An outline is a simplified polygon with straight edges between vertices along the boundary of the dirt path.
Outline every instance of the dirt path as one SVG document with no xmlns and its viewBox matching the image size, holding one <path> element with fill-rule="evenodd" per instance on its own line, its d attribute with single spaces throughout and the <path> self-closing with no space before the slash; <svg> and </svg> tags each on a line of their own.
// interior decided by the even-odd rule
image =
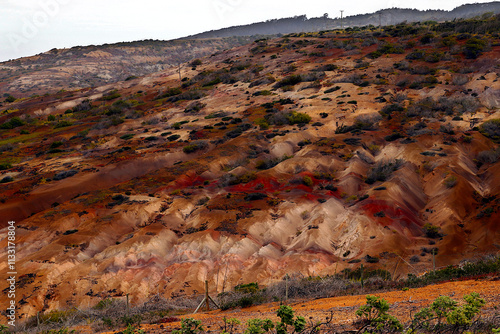
<svg viewBox="0 0 500 334">
<path fill-rule="evenodd" d="M 373 294 L 387 300 L 392 305 L 390 313 L 402 320 L 407 320 L 410 312 L 428 305 L 438 296 L 446 295 L 459 302 L 464 295 L 473 292 L 478 292 L 487 303 L 482 312 L 483 316 L 498 314 L 500 305 L 500 281 L 498 277 L 490 280 L 475 280 L 443 283 L 406 291 L 401 290 Z M 366 295 L 357 295 L 302 301 L 295 301 L 290 303 L 297 315 L 305 317 L 307 321 L 323 321 L 332 311 L 333 323 L 340 325 L 350 325 L 356 319 L 355 310 L 366 302 Z M 201 320 L 206 329 L 219 334 L 224 317 L 238 319 L 242 323 L 237 332 L 242 333 L 248 320 L 254 318 L 268 318 L 276 320 L 275 312 L 279 304 L 273 303 L 248 308 L 224 311 L 220 310 L 183 316 L 183 318 L 190 317 Z M 147 333 L 169 333 L 173 329 L 180 329 L 180 321 L 162 324 L 144 325 L 140 327 Z M 119 333 L 119 331 L 113 331 L 106 334 Z"/>
</svg>

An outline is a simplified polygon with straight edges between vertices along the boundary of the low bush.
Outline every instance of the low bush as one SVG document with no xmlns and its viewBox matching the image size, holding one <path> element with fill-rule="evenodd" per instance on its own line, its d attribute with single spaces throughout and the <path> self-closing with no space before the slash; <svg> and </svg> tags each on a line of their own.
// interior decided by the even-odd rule
<svg viewBox="0 0 500 334">
<path fill-rule="evenodd" d="M 8 163 L 0 163 L 0 171 L 7 170 L 12 168 L 12 164 Z"/>
<path fill-rule="evenodd" d="M 121 95 L 117 90 L 113 90 L 107 93 L 102 96 L 101 100 L 106 101 L 112 100 L 117 98 L 121 97 Z"/>
<path fill-rule="evenodd" d="M 202 150 L 208 147 L 208 145 L 206 141 L 197 141 L 188 145 L 183 148 L 183 152 L 189 154 L 189 153 L 193 153 L 197 151 Z"/>
<path fill-rule="evenodd" d="M 395 132 L 389 135 L 384 137 L 385 140 L 389 142 L 391 142 L 405 137 L 400 133 L 399 132 Z"/>
<path fill-rule="evenodd" d="M 206 95 L 201 91 L 199 90 L 190 90 L 170 97 L 166 100 L 169 102 L 176 102 L 182 100 L 196 100 L 200 99 Z"/>
<path fill-rule="evenodd" d="M 8 121 L 0 125 L 0 129 L 13 129 L 24 125 L 26 123 L 23 121 L 18 117 L 13 117 Z"/>
<path fill-rule="evenodd" d="M 480 125 L 479 130 L 483 135 L 496 141 L 500 141 L 500 119 L 496 118 L 498 119 L 495 119 L 489 120 Z"/>
<path fill-rule="evenodd" d="M 172 97 L 178 95 L 179 95 L 182 93 L 182 89 L 179 87 L 175 87 L 177 88 L 170 88 L 165 91 L 166 92 L 161 92 L 153 99 L 156 100 Z"/>
<path fill-rule="evenodd" d="M 0 181 L 0 184 L 10 183 L 10 182 L 14 181 L 14 178 L 11 176 L 7 176 L 3 177 Z"/>
<path fill-rule="evenodd" d="M 66 178 L 71 177 L 77 174 L 79 172 L 75 170 L 70 170 L 68 171 L 63 171 L 56 174 L 53 178 L 53 180 L 57 180 L 55 181 L 61 180 Z"/>
<path fill-rule="evenodd" d="M 287 119 L 290 125 L 299 124 L 306 124 L 310 122 L 311 121 L 311 117 L 308 115 L 307 114 L 293 111 L 291 113 L 287 115 Z"/>
<path fill-rule="evenodd" d="M 205 104 L 198 101 L 197 101 L 190 104 L 185 108 L 184 113 L 197 113 L 207 105 Z"/>
<path fill-rule="evenodd" d="M 73 125 L 71 122 L 67 121 L 61 121 L 54 125 L 54 127 L 55 129 L 60 128 L 67 127 Z"/>
<path fill-rule="evenodd" d="M 377 163 L 375 167 L 371 168 L 369 172 L 365 181 L 368 184 L 372 184 L 378 181 L 382 182 L 387 180 L 391 175 L 395 171 L 401 167 L 404 163 L 404 161 L 400 159 L 388 161 L 381 161 Z"/>
<path fill-rule="evenodd" d="M 429 223 L 425 223 L 423 227 L 423 231 L 428 238 L 438 238 L 442 236 L 440 232 L 439 231 L 439 227 L 436 226 Z"/>
<path fill-rule="evenodd" d="M 457 177 L 453 175 L 451 176 L 450 176 L 443 181 L 443 184 L 448 188 L 453 188 L 458 183 L 457 178 Z"/>
<path fill-rule="evenodd" d="M 356 323 L 358 328 L 358 332 L 363 333 L 384 332 L 400 332 L 403 330 L 403 326 L 399 320 L 393 316 L 387 313 L 391 305 L 384 299 L 371 295 L 367 295 L 366 298 L 367 302 L 356 311 L 356 315 L 359 319 Z"/>
<path fill-rule="evenodd" d="M 466 58 L 469 59 L 475 59 L 480 56 L 485 49 L 486 49 L 487 43 L 487 42 L 479 38 L 474 37 L 469 39 L 468 39 L 465 44 L 463 52 Z"/>
</svg>

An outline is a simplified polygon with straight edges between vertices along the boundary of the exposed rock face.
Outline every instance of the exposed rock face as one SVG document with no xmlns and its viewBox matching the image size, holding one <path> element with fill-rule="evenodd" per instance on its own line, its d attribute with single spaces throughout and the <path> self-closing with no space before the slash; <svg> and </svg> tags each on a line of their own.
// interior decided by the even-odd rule
<svg viewBox="0 0 500 334">
<path fill-rule="evenodd" d="M 49 309 L 92 306 L 104 298 L 128 294 L 138 303 L 157 293 L 169 297 L 188 296 L 203 291 L 203 281 L 210 280 L 219 293 L 241 283 L 258 282 L 264 285 L 283 278 L 284 274 L 331 275 L 361 265 L 386 270 L 398 277 L 432 268 L 431 248 L 438 247 L 437 266 L 451 265 L 476 254 L 495 251 L 500 241 L 498 204 L 500 163 L 494 120 L 499 118 L 497 98 L 499 46 L 498 42 L 480 56 L 482 63 L 465 59 L 460 52 L 440 62 L 406 61 L 409 54 L 421 48 L 418 34 L 407 38 L 416 44 L 400 53 L 368 58 L 379 46 L 362 44 L 368 35 L 324 34 L 259 41 L 202 59 L 202 64 L 183 69 L 181 88 L 175 68 L 115 84 L 5 103 L 0 123 L 14 126 L 0 131 L 2 177 L 11 176 L 15 181 L 2 183 L 0 211 L 2 228 L 9 219 L 17 222 L 17 258 L 19 306 L 24 318 Z M 451 84 L 462 66 L 471 71 L 462 85 Z M 449 52 L 437 37 L 425 52 Z M 397 43 L 393 37 L 377 37 L 375 44 Z M 7 272 L 4 252 L 0 257 L 0 272 Z M 109 57 L 104 52 L 92 52 L 86 58 Z M 2 229 L 0 246 L 4 248 L 7 229 Z M 5 280 L 0 280 L 0 290 L 6 289 Z"/>
<path fill-rule="evenodd" d="M 251 42 L 252 37 L 229 37 L 217 39 L 160 41 L 149 40 L 125 43 L 109 44 L 101 46 L 80 46 L 69 49 L 55 49 L 35 56 L 18 59 L 0 63 L 0 95 L 11 94 L 17 98 L 43 94 L 47 92 L 54 93 L 62 89 L 73 90 L 90 87 L 97 87 L 149 74 L 176 67 L 180 64 L 227 49 Z"/>
</svg>

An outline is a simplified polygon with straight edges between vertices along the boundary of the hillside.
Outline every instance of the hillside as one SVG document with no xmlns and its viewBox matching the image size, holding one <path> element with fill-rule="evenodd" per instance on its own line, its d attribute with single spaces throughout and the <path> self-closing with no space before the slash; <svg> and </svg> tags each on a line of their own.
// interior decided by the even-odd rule
<svg viewBox="0 0 500 334">
<path fill-rule="evenodd" d="M 0 96 L 13 95 L 18 98 L 55 93 L 60 90 L 73 90 L 90 87 L 96 87 L 168 69 L 198 58 L 248 43 L 254 39 L 249 37 L 232 37 L 228 38 L 203 39 L 195 40 L 187 39 L 172 41 L 165 41 L 151 40 L 103 45 L 99 46 L 79 46 L 68 49 L 55 49 L 30 57 L 22 58 L 0 63 Z"/>
<path fill-rule="evenodd" d="M 226 291 L 238 284 L 256 282 L 265 285 L 282 280 L 286 274 L 297 277 L 324 276 L 364 268 L 383 270 L 395 279 L 453 264 L 475 256 L 499 252 L 500 188 L 499 170 L 500 102 L 500 38 L 497 31 L 499 16 L 460 23 L 471 31 L 457 34 L 451 24 L 403 24 L 378 30 L 373 28 L 294 35 L 259 40 L 194 61 L 183 69 L 181 84 L 175 68 L 111 84 L 19 99 L 7 98 L 0 110 L 0 216 L 17 222 L 18 294 L 21 320 L 51 310 L 93 306 L 103 299 L 129 295 L 135 304 L 157 295 L 178 300 L 202 292 L 205 279 L 213 282 L 217 292 Z M 1 220 L 0 247 L 6 247 L 7 220 Z M 7 272 L 6 254 L 0 254 L 0 272 Z M 1 279 L 0 290 L 8 289 L 6 280 Z"/>
<path fill-rule="evenodd" d="M 317 32 L 332 29 L 338 29 L 342 26 L 351 28 L 371 25 L 375 26 L 384 25 L 382 26 L 393 25 L 405 22 L 444 21 L 452 21 L 458 19 L 469 19 L 477 16 L 481 16 L 487 13 L 496 14 L 500 13 L 500 2 L 495 1 L 487 3 L 479 3 L 462 5 L 450 11 L 442 10 L 427 10 L 423 11 L 415 9 L 396 8 L 384 9 L 373 13 L 354 15 L 347 15 L 342 21 L 340 17 L 333 18 L 329 18 L 326 13 L 324 17 L 308 18 L 304 15 L 287 18 L 275 19 L 246 25 L 230 27 L 201 33 L 190 36 L 192 38 L 216 38 L 234 36 L 267 35 L 284 34 L 308 32 Z"/>
<path fill-rule="evenodd" d="M 136 77 L 154 73 L 181 65 L 182 66 L 194 59 L 246 44 L 256 39 L 283 34 L 321 31 L 341 27 L 341 20 L 337 18 L 333 19 L 327 16 L 312 19 L 303 15 L 290 18 L 277 19 L 248 25 L 231 27 L 218 30 L 205 32 L 171 41 L 149 40 L 101 45 L 79 46 L 68 49 L 53 49 L 44 53 L 0 63 L 0 96 L 5 97 L 10 94 L 17 98 L 22 98 L 49 93 L 55 93 L 61 90 L 73 90 L 91 87 L 96 87 Z M 451 11 L 435 10 L 422 11 L 411 9 L 394 8 L 381 10 L 370 14 L 348 16 L 343 19 L 343 26 L 352 28 L 371 25 L 394 25 L 403 22 L 450 21 L 500 13 L 500 2 L 495 1 L 489 3 L 471 4 L 460 6 Z"/>
</svg>

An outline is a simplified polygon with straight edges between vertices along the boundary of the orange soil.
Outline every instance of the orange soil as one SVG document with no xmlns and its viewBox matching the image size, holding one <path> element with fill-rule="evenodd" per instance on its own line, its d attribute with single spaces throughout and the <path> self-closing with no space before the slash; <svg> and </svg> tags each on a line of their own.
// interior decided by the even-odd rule
<svg viewBox="0 0 500 334">
<path fill-rule="evenodd" d="M 404 321 L 408 320 L 410 312 L 428 305 L 438 296 L 446 295 L 460 302 L 463 296 L 472 292 L 478 292 L 486 301 L 486 305 L 482 311 L 482 315 L 494 313 L 498 315 L 500 304 L 500 281 L 497 277 L 490 280 L 474 280 L 443 283 L 405 291 L 400 290 L 373 294 L 387 300 L 392 305 L 390 313 Z M 350 324 L 356 319 L 355 310 L 366 302 L 366 295 L 347 296 L 301 301 L 293 301 L 288 304 L 293 307 L 296 316 L 304 316 L 308 322 L 312 319 L 316 321 L 323 321 L 332 312 L 334 324 Z M 205 328 L 212 330 L 218 330 L 223 323 L 223 319 L 235 318 L 242 321 L 238 332 L 244 328 L 247 321 L 253 318 L 268 318 L 276 320 L 275 312 L 280 303 L 271 303 L 248 308 L 223 311 L 219 310 L 183 316 L 184 318 L 191 317 L 202 321 Z M 147 333 L 166 333 L 180 328 L 180 322 L 172 322 L 172 323 L 144 325 L 140 327 Z M 83 333 L 93 333 L 87 328 L 78 328 Z M 103 333 L 117 333 L 120 331 L 111 331 Z"/>
</svg>

